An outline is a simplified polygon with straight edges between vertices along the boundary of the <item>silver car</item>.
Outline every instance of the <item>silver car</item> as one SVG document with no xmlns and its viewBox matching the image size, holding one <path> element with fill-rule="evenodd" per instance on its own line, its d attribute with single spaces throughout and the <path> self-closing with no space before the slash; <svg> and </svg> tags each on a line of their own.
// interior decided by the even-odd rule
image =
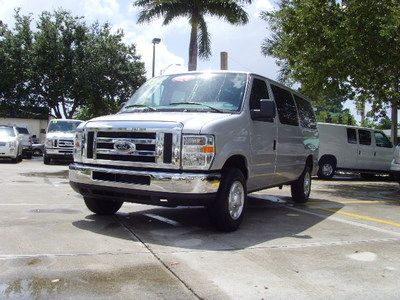
<svg viewBox="0 0 400 300">
<path fill-rule="evenodd" d="M 15 126 L 4 125 L 0 125 L 0 158 L 11 159 L 12 162 L 16 163 L 22 160 L 22 144 L 21 139 Z"/>
<path fill-rule="evenodd" d="M 99 214 L 113 214 L 120 208 L 124 201 L 167 206 L 207 205 L 211 217 L 217 228 L 224 231 L 235 231 L 242 221 L 246 210 L 248 193 L 271 187 L 290 185 L 293 202 L 303 203 L 308 200 L 311 188 L 311 174 L 316 174 L 319 142 L 315 116 L 310 102 L 301 94 L 267 78 L 251 73 L 218 71 L 214 72 L 194 72 L 156 77 L 145 83 L 129 100 L 118 114 L 93 119 L 80 125 L 77 129 L 74 142 L 74 164 L 70 165 L 70 185 L 83 196 L 87 207 L 93 212 Z"/>
</svg>

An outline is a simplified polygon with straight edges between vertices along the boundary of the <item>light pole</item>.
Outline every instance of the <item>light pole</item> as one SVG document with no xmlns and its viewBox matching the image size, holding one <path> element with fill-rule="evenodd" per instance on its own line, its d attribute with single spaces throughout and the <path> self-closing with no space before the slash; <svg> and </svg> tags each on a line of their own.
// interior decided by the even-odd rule
<svg viewBox="0 0 400 300">
<path fill-rule="evenodd" d="M 152 42 L 153 44 L 153 53 L 152 70 L 152 77 L 156 76 L 155 75 L 155 45 L 160 43 L 161 41 L 161 39 L 159 38 L 153 38 Z"/>
</svg>

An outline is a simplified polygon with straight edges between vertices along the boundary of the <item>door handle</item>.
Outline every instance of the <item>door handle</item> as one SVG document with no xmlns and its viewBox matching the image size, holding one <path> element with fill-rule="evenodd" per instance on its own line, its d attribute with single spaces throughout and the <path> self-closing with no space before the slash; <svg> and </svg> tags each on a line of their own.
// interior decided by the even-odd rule
<svg viewBox="0 0 400 300">
<path fill-rule="evenodd" d="M 376 156 L 376 152 L 374 152 L 374 156 Z"/>
<path fill-rule="evenodd" d="M 276 149 L 276 141 L 274 138 L 273 147 L 274 152 Z"/>
<path fill-rule="evenodd" d="M 359 152 L 359 155 L 361 155 L 361 150 L 357 151 Z"/>
</svg>

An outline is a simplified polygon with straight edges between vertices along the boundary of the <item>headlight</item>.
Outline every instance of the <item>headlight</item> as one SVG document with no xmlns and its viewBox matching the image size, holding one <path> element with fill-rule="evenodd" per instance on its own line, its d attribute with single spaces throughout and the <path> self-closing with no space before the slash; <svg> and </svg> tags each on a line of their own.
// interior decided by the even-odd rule
<svg viewBox="0 0 400 300">
<path fill-rule="evenodd" d="M 53 146 L 53 140 L 51 139 L 46 139 L 45 142 L 45 147 L 52 148 Z"/>
<path fill-rule="evenodd" d="M 84 142 L 83 139 L 83 132 L 76 132 L 74 138 L 74 147 L 73 154 L 74 162 L 82 162 L 82 154 Z"/>
<path fill-rule="evenodd" d="M 210 135 L 183 135 L 182 152 L 182 167 L 185 169 L 203 169 L 201 170 L 209 169 L 215 155 L 215 145 L 214 136 Z"/>
</svg>

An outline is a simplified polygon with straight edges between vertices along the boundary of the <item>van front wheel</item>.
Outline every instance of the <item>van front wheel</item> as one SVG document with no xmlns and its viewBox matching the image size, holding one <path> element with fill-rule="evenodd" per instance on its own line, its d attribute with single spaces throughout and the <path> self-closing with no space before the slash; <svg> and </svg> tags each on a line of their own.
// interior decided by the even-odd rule
<svg viewBox="0 0 400 300">
<path fill-rule="evenodd" d="M 116 213 L 121 207 L 123 203 L 122 201 L 106 200 L 88 197 L 84 197 L 84 201 L 86 205 L 89 210 L 96 214 L 103 215 L 112 215 Z"/>
<path fill-rule="evenodd" d="M 208 211 L 213 223 L 214 223 L 219 231 L 230 232 L 237 230 L 241 223 L 245 214 L 247 199 L 247 194 L 246 181 L 243 174 L 239 169 L 233 168 L 229 168 L 222 173 L 222 178 L 215 202 L 208 206 Z"/>
<path fill-rule="evenodd" d="M 305 203 L 308 201 L 311 189 L 311 172 L 309 167 L 307 166 L 297 181 L 291 185 L 291 190 L 292 200 L 296 203 Z"/>
</svg>

